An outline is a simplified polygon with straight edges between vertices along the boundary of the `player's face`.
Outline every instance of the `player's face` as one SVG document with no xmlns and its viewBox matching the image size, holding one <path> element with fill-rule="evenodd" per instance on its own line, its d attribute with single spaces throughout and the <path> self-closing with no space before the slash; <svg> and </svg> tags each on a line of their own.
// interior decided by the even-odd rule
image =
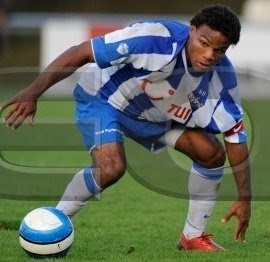
<svg viewBox="0 0 270 262">
<path fill-rule="evenodd" d="M 227 38 L 221 33 L 217 31 L 213 30 L 207 25 L 202 25 L 199 27 L 191 26 L 190 31 L 190 37 L 187 43 L 186 49 L 187 51 L 187 57 L 192 66 L 193 69 L 198 72 L 203 72 L 208 70 L 212 66 L 219 62 L 223 57 L 230 44 Z"/>
</svg>

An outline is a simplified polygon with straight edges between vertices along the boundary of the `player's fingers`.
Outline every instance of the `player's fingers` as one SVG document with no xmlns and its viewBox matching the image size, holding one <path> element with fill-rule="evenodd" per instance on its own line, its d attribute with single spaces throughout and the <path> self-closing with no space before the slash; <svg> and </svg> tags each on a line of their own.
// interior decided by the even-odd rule
<svg viewBox="0 0 270 262">
<path fill-rule="evenodd" d="M 16 119 L 10 126 L 12 129 L 15 129 L 20 126 L 23 121 L 23 116 L 21 115 L 19 115 Z"/>
<path fill-rule="evenodd" d="M 244 224 L 243 229 L 240 233 L 240 240 L 244 242 L 245 242 L 245 239 L 246 231 L 249 226 L 249 220 L 245 220 Z"/>
<path fill-rule="evenodd" d="M 7 121 L 17 110 L 19 105 L 18 104 L 14 104 L 13 106 L 8 112 L 3 119 L 4 122 L 8 122 Z"/>
<path fill-rule="evenodd" d="M 27 116 L 27 113 L 24 112 L 24 113 L 18 116 L 16 120 L 15 120 L 11 126 L 12 129 L 16 129 L 23 123 Z"/>
<path fill-rule="evenodd" d="M 22 109 L 18 109 L 7 119 L 6 120 L 7 127 L 8 126 L 12 128 L 13 128 L 14 121 L 15 123 L 16 121 L 20 116 L 21 115 L 23 114 L 23 110 Z"/>
<path fill-rule="evenodd" d="M 239 235 L 239 240 L 243 242 L 245 242 L 245 233 L 246 235 L 247 226 L 243 227 L 243 228 Z"/>
<path fill-rule="evenodd" d="M 235 240 L 239 240 L 240 238 L 239 239 L 241 232 L 243 232 L 245 237 L 245 230 L 246 226 L 244 222 L 239 221 L 239 222 L 236 228 L 235 233 L 235 237 L 234 235 Z"/>
<path fill-rule="evenodd" d="M 235 230 L 234 238 L 237 242 L 239 236 L 240 230 L 240 225 L 238 224 Z"/>
<path fill-rule="evenodd" d="M 228 219 L 229 221 L 231 217 L 235 214 L 234 210 L 229 210 L 229 211 L 221 220 L 222 223 L 224 223 L 228 221 Z"/>
<path fill-rule="evenodd" d="M 34 113 L 30 115 L 29 116 L 28 118 L 30 126 L 34 127 L 32 126 L 34 126 L 34 121 L 35 113 Z"/>
<path fill-rule="evenodd" d="M 4 110 L 6 108 L 10 105 L 14 103 L 15 101 L 16 100 L 13 99 L 9 100 L 0 105 L 0 111 Z"/>
</svg>

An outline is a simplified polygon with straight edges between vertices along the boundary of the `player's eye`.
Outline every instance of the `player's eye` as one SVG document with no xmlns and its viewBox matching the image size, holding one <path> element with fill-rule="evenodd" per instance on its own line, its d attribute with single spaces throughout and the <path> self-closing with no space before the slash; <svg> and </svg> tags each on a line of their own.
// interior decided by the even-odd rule
<svg viewBox="0 0 270 262">
<path fill-rule="evenodd" d="M 225 54 L 225 50 L 221 49 L 217 49 L 216 51 L 218 55 L 222 55 Z"/>
<path fill-rule="evenodd" d="M 208 45 L 205 41 L 201 40 L 200 41 L 201 45 L 204 47 L 208 47 Z"/>
</svg>

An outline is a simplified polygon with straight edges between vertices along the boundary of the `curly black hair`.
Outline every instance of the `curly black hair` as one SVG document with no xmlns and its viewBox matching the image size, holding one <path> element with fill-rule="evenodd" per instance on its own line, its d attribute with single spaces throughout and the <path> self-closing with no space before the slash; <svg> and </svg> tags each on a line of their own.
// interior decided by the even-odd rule
<svg viewBox="0 0 270 262">
<path fill-rule="evenodd" d="M 216 31 L 220 32 L 228 39 L 230 43 L 236 45 L 239 41 L 241 29 L 241 25 L 236 13 L 228 7 L 223 5 L 212 5 L 204 8 L 194 15 L 189 24 L 196 26 L 198 29 L 202 25 L 208 25 L 212 29 Z"/>
</svg>

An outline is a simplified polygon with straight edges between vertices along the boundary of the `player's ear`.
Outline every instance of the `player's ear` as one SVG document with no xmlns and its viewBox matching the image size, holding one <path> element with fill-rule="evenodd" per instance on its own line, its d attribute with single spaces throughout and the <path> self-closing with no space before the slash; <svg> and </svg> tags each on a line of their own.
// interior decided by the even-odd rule
<svg viewBox="0 0 270 262">
<path fill-rule="evenodd" d="M 197 31 L 197 27 L 195 25 L 191 25 L 190 27 L 189 34 L 191 38 L 196 32 Z"/>
</svg>

